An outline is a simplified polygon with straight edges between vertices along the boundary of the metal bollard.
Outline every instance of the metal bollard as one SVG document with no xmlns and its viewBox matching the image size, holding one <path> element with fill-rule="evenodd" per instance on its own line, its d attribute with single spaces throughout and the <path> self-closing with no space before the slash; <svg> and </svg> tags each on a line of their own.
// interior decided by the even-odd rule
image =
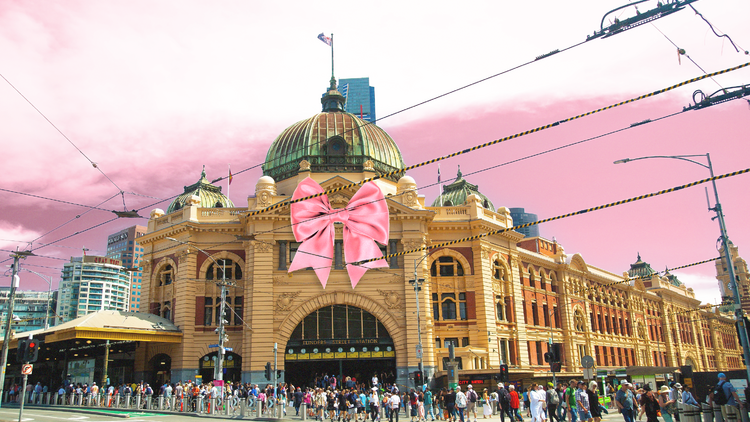
<svg viewBox="0 0 750 422">
<path fill-rule="evenodd" d="M 160 395 L 158 398 L 158 410 L 160 410 L 160 411 L 164 409 L 164 397 Z"/>
<path fill-rule="evenodd" d="M 216 399 L 214 398 L 210 398 L 209 404 L 210 408 L 209 411 L 211 415 L 216 414 Z"/>
<path fill-rule="evenodd" d="M 714 404 L 713 407 L 714 421 L 717 422 L 725 422 L 721 409 L 721 406 Z"/>
<path fill-rule="evenodd" d="M 240 401 L 240 418 L 244 418 L 245 416 L 247 406 L 247 402 L 246 400 L 241 398 Z"/>
<path fill-rule="evenodd" d="M 713 422 L 714 417 L 712 408 L 709 404 L 704 402 L 705 403 L 701 403 L 702 413 L 702 418 L 703 422 Z"/>
<path fill-rule="evenodd" d="M 141 407 L 141 396 L 139 393 L 137 396 L 136 394 L 135 407 L 136 409 L 140 409 Z"/>
<path fill-rule="evenodd" d="M 196 405 L 195 412 L 199 414 L 201 413 L 203 402 L 203 398 L 199 396 L 199 397 L 196 398 Z"/>
<path fill-rule="evenodd" d="M 739 418 L 739 414 L 738 410 L 734 406 L 724 405 L 724 409 L 727 416 L 726 421 L 727 422 L 738 422 Z"/>
<path fill-rule="evenodd" d="M 256 400 L 256 416 L 257 418 L 261 418 L 262 416 L 262 403 L 260 400 Z"/>
<path fill-rule="evenodd" d="M 302 413 L 302 420 L 307 420 L 307 405 L 306 403 L 302 403 L 300 406 L 300 410 Z"/>
<path fill-rule="evenodd" d="M 690 422 L 701 422 L 701 408 L 693 405 L 686 404 L 683 405 L 684 409 L 684 413 Z"/>
<path fill-rule="evenodd" d="M 172 411 L 176 411 L 176 405 L 177 401 L 176 400 L 176 396 L 171 396 L 170 399 L 170 410 Z"/>
</svg>

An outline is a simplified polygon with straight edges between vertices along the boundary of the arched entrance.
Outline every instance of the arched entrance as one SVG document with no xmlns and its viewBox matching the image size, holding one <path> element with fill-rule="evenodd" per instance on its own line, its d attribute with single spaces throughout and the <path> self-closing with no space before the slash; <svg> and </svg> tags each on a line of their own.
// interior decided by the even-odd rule
<svg viewBox="0 0 750 422">
<path fill-rule="evenodd" d="M 223 366 L 223 380 L 229 382 L 240 381 L 241 377 L 242 359 L 240 355 L 232 352 L 226 352 L 224 357 Z M 211 352 L 201 357 L 199 361 L 199 371 L 202 382 L 207 382 L 212 381 L 216 378 L 214 372 L 218 355 L 218 352 Z"/>
<path fill-rule="evenodd" d="M 152 386 L 160 386 L 167 382 L 171 382 L 171 357 L 163 352 L 154 356 L 149 363 L 151 370 L 150 382 L 152 383 Z"/>
<path fill-rule="evenodd" d="M 307 315 L 294 329 L 287 344 L 284 356 L 285 381 L 296 386 L 319 386 L 324 376 L 336 375 L 340 384 L 347 376 L 369 385 L 372 376 L 376 374 L 381 382 L 396 382 L 396 358 L 394 342 L 382 322 L 369 312 L 355 306 L 342 304 L 322 307 Z"/>
</svg>

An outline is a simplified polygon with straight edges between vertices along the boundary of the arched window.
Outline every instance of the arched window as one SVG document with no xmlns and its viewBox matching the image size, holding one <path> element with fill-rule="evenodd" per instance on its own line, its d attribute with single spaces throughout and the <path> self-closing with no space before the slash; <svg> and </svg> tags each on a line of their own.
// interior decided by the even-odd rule
<svg viewBox="0 0 750 422">
<path fill-rule="evenodd" d="M 499 296 L 495 296 L 496 308 L 496 317 L 498 321 L 505 321 L 506 319 L 505 301 L 504 301 L 503 297 Z"/>
<path fill-rule="evenodd" d="M 209 297 L 205 297 L 204 302 L 204 325 L 208 326 L 212 325 L 213 317 L 212 319 L 213 313 L 213 298 Z"/>
<path fill-rule="evenodd" d="M 158 285 L 161 286 L 166 285 L 170 285 L 174 278 L 174 272 L 173 268 L 169 263 L 161 268 L 157 275 L 158 279 Z"/>
<path fill-rule="evenodd" d="M 222 280 L 224 276 L 224 270 L 226 270 L 226 279 L 234 280 L 238 280 L 242 279 L 242 270 L 240 264 L 236 263 L 229 259 L 218 259 L 215 263 L 211 263 L 206 271 L 206 280 Z"/>
<path fill-rule="evenodd" d="M 171 321 L 171 303 L 172 302 L 169 301 L 165 302 L 162 308 L 161 316 L 166 319 Z"/>
<path fill-rule="evenodd" d="M 240 296 L 233 297 L 227 296 L 225 304 L 224 320 L 226 325 L 242 325 L 243 323 L 242 319 L 244 314 L 244 298 Z M 208 326 L 219 325 L 219 320 L 221 312 L 221 297 L 204 297 L 204 325 Z"/>
<path fill-rule="evenodd" d="M 460 276 L 464 276 L 464 270 L 461 264 L 457 260 L 452 257 L 448 256 L 441 256 L 435 261 L 433 263 L 431 267 L 431 274 L 434 278 L 436 276 L 445 277 Z"/>
</svg>

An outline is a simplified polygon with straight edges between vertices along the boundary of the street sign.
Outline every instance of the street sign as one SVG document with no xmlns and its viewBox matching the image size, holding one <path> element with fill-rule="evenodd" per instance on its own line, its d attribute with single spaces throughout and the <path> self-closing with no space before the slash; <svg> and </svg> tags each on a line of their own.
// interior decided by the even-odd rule
<svg viewBox="0 0 750 422">
<path fill-rule="evenodd" d="M 416 347 L 416 358 L 418 359 L 422 359 L 423 355 L 423 349 L 421 344 L 418 344 Z"/>
<path fill-rule="evenodd" d="M 581 363 L 582 367 L 587 368 L 592 368 L 594 365 L 594 360 L 592 356 L 586 355 L 581 358 Z"/>
<path fill-rule="evenodd" d="M 225 347 L 224 350 L 227 351 L 231 351 L 229 352 L 233 351 L 233 348 L 229 347 Z"/>
<path fill-rule="evenodd" d="M 33 368 L 33 364 L 24 364 L 22 367 L 21 375 L 31 375 L 32 373 Z"/>
<path fill-rule="evenodd" d="M 586 380 L 590 380 L 594 378 L 594 373 L 592 368 L 585 368 L 583 371 L 583 376 Z"/>
<path fill-rule="evenodd" d="M 210 348 L 217 348 L 220 346 L 217 344 L 211 344 L 207 346 Z"/>
</svg>

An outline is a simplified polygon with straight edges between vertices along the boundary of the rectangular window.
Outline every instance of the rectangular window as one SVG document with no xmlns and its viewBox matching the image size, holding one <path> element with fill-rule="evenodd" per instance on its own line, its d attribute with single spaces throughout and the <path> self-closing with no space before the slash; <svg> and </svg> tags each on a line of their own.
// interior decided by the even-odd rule
<svg viewBox="0 0 750 422">
<path fill-rule="evenodd" d="M 531 308 L 532 310 L 533 325 L 538 326 L 539 324 L 539 318 L 537 304 L 536 302 L 532 302 Z"/>
<path fill-rule="evenodd" d="M 460 346 L 459 345 L 458 338 L 448 338 L 444 339 L 444 346 L 445 348 L 449 348 L 451 344 L 456 348 Z"/>
<path fill-rule="evenodd" d="M 343 247 L 343 240 L 335 240 L 334 245 L 334 269 L 344 269 L 345 264 L 344 260 Z"/>
<path fill-rule="evenodd" d="M 233 318 L 234 322 L 234 325 L 238 325 L 238 326 L 243 324 L 242 318 L 244 315 L 243 310 L 244 312 L 243 304 L 244 298 L 241 296 L 237 296 L 234 303 L 235 305 Z"/>
<path fill-rule="evenodd" d="M 441 342 L 440 338 L 436 338 L 435 341 L 435 347 L 437 348 L 441 348 Z"/>
<path fill-rule="evenodd" d="M 543 304 L 543 308 L 544 324 L 545 327 L 549 327 L 549 315 L 548 306 L 547 304 Z"/>
<path fill-rule="evenodd" d="M 440 319 L 439 313 L 440 305 L 437 293 L 432 293 L 432 303 L 433 317 L 436 321 Z"/>
<path fill-rule="evenodd" d="M 543 345 L 542 347 L 543 342 L 537 340 L 536 345 L 536 354 L 537 364 L 540 365 L 544 363 L 543 356 Z"/>
<path fill-rule="evenodd" d="M 398 241 L 396 240 L 389 240 L 389 248 L 390 254 L 394 254 L 397 253 L 398 249 Z M 389 260 L 389 268 L 393 269 L 397 269 L 399 268 L 398 263 L 398 256 L 392 256 Z"/>
<path fill-rule="evenodd" d="M 289 252 L 290 250 L 289 257 L 289 262 L 292 262 L 294 259 L 301 243 L 302 242 L 290 242 L 289 245 Z"/>
<path fill-rule="evenodd" d="M 462 347 L 468 347 L 469 345 L 469 337 L 463 337 L 462 340 Z"/>
<path fill-rule="evenodd" d="M 466 294 L 464 293 L 459 293 L 459 309 L 460 319 L 463 320 L 468 320 L 467 311 Z"/>
<path fill-rule="evenodd" d="M 278 270 L 287 270 L 287 250 L 288 246 L 286 240 L 279 240 L 279 250 L 278 248 L 279 255 L 279 261 Z"/>
</svg>

